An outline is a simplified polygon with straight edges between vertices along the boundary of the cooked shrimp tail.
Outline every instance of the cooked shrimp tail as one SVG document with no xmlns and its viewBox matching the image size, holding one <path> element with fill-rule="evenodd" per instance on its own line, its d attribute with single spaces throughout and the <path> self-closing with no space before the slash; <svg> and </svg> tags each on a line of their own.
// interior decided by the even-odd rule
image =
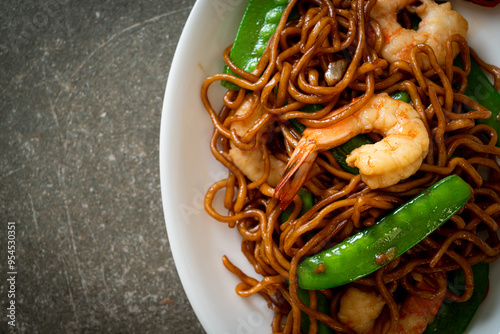
<svg viewBox="0 0 500 334">
<path fill-rule="evenodd" d="M 305 182 L 309 173 L 313 166 L 317 156 L 318 151 L 335 147 L 344 143 L 355 136 L 357 132 L 352 130 L 357 125 L 357 118 L 349 117 L 333 125 L 323 128 L 306 128 L 303 132 L 301 140 L 299 141 L 286 166 L 281 180 L 276 188 L 275 194 L 280 200 L 282 209 L 286 208 L 291 202 L 301 187 Z"/>
<path fill-rule="evenodd" d="M 304 141 L 300 140 L 286 167 L 281 180 L 277 185 L 275 193 L 280 200 L 280 205 L 282 209 L 285 209 L 291 202 L 301 187 L 305 182 L 310 171 L 317 156 L 316 149 L 316 143 L 304 140 Z"/>
</svg>

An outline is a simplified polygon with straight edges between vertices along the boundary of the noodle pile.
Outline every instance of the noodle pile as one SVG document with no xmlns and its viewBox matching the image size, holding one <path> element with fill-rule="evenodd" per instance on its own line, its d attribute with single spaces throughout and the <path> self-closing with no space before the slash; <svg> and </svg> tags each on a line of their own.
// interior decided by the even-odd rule
<svg viewBox="0 0 500 334">
<path fill-rule="evenodd" d="M 464 94 L 471 57 L 495 77 L 496 89 L 500 88 L 500 70 L 482 62 L 461 36 L 453 35 L 447 42 L 447 57 L 444 67 L 439 66 L 431 48 L 421 44 L 411 49 L 411 62 L 399 61 L 390 64 L 379 55 L 383 40 L 378 23 L 370 19 L 370 11 L 375 2 L 371 0 L 307 0 L 296 3 L 300 17 L 286 22 L 296 1 L 289 4 L 256 69 L 250 74 L 231 64 L 229 46 L 223 53 L 224 60 L 238 77 L 227 74 L 216 74 L 207 79 L 202 88 L 202 99 L 215 128 L 210 145 L 213 154 L 229 171 L 228 177 L 214 184 L 206 193 L 205 208 L 212 217 L 238 230 L 243 238 L 241 249 L 258 274 L 263 277 L 260 281 L 244 274 L 224 256 L 224 265 L 242 281 L 235 290 L 242 297 L 259 293 L 275 313 L 272 325 L 272 333 L 298 333 L 305 311 L 311 321 L 309 333 L 316 333 L 319 320 L 340 333 L 354 333 L 337 318 L 340 298 L 349 286 L 358 286 L 381 295 L 386 304 L 374 327 L 374 333 L 397 333 L 399 318 L 398 304 L 410 294 L 429 299 L 445 298 L 457 302 L 469 300 L 474 288 L 471 265 L 481 262 L 491 263 L 500 256 L 500 242 L 497 232 L 500 213 L 500 167 L 496 157 L 500 156 L 500 148 L 496 147 L 497 133 L 488 125 L 475 125 L 475 119 L 488 117 L 489 111 Z M 329 151 L 321 152 L 305 186 L 316 198 L 315 206 L 299 217 L 302 205 L 298 195 L 291 204 L 292 214 L 285 223 L 280 222 L 281 209 L 273 187 L 266 184 L 270 154 L 286 163 L 301 136 L 288 120 L 295 119 L 307 127 L 325 127 L 348 117 L 364 106 L 375 93 L 405 91 L 410 94 L 412 106 L 422 115 L 431 140 L 430 150 L 418 172 L 410 178 L 390 187 L 372 190 L 361 181 L 360 176 L 344 171 Z M 376 272 L 347 285 L 320 291 L 310 291 L 310 306 L 306 306 L 298 297 L 296 273 L 298 263 L 305 257 L 330 247 L 368 226 L 425 189 L 450 174 L 458 174 L 473 187 L 473 196 L 466 206 L 429 237 Z M 261 179 L 252 182 L 236 167 L 229 155 L 230 143 L 243 150 L 259 147 L 266 161 L 267 171 Z M 250 128 L 244 136 L 238 136 L 230 127 L 235 111 L 249 93 L 262 104 L 266 112 Z M 214 111 L 208 98 L 209 86 L 221 80 L 231 81 L 242 88 L 238 91 L 229 90 L 224 97 L 222 110 Z M 349 64 L 339 82 L 329 87 L 325 81 L 328 64 L 346 58 Z M 464 272 L 465 292 L 459 296 L 446 288 L 446 272 L 459 269 Z M 317 294 L 326 295 L 330 311 L 327 315 L 316 310 Z M 220 213 L 213 208 L 213 200 L 219 192 L 223 194 L 226 212 Z M 459 47 L 463 69 L 453 65 L 452 47 Z M 424 54 L 429 58 L 430 68 L 421 69 L 416 60 Z M 309 104 L 322 104 L 321 111 L 305 112 L 299 110 Z M 422 290 L 416 286 L 419 281 L 425 281 L 430 289 Z M 351 102 L 356 98 L 356 102 L 338 112 L 338 108 Z M 408 20 L 404 12 L 401 16 L 402 25 Z M 376 141 L 381 139 L 378 135 L 369 134 Z"/>
</svg>

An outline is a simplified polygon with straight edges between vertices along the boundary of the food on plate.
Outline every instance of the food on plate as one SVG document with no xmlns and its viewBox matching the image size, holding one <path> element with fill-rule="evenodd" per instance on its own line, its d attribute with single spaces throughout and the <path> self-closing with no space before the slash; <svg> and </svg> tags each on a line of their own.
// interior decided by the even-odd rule
<svg viewBox="0 0 500 334">
<path fill-rule="evenodd" d="M 233 44 L 221 53 L 226 65 L 222 72 L 208 77 L 202 86 L 201 97 L 214 127 L 210 148 L 214 156 L 228 171 L 227 177 L 210 186 L 205 198 L 205 209 L 215 219 L 237 230 L 242 238 L 241 250 L 256 272 L 244 272 L 231 262 L 231 253 L 223 258 L 224 265 L 241 280 L 235 292 L 244 298 L 259 293 L 275 315 L 268 331 L 276 333 L 416 333 L 449 331 L 460 334 L 465 330 L 487 291 L 489 264 L 500 257 L 500 241 L 497 230 L 500 217 L 500 93 L 500 69 L 483 61 L 467 43 L 468 22 L 446 2 L 399 0 L 296 0 L 286 1 L 250 0 Z M 207 92 L 214 83 L 227 87 L 221 110 L 215 110 Z M 214 202 L 220 195 L 224 210 L 217 210 Z"/>
</svg>

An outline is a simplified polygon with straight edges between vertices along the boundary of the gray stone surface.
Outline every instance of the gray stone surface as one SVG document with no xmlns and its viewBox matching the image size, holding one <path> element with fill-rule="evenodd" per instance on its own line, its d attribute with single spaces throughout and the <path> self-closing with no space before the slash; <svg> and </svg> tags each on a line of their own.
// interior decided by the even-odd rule
<svg viewBox="0 0 500 334">
<path fill-rule="evenodd" d="M 162 213 L 158 160 L 159 129 L 162 101 L 170 65 L 177 42 L 194 0 L 117 0 L 111 1 L 41 0 L 0 1 L 0 301 L 0 333 L 10 332 L 12 328 L 6 324 L 9 284 L 7 253 L 7 222 L 15 222 L 16 242 L 15 284 L 16 326 L 13 333 L 204 333 L 182 289 L 171 254 Z"/>
</svg>

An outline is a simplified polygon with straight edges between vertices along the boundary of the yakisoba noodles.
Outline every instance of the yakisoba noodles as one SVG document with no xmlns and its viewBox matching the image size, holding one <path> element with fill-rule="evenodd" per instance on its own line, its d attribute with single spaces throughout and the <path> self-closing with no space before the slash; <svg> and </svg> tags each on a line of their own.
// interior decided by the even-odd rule
<svg viewBox="0 0 500 334">
<path fill-rule="evenodd" d="M 300 333 L 301 317 L 310 317 L 309 333 L 316 333 L 320 322 L 340 333 L 397 333 L 409 328 L 418 334 L 423 331 L 418 315 L 406 314 L 405 300 L 426 300 L 442 302 L 443 298 L 456 302 L 468 301 L 474 291 L 474 279 L 471 266 L 481 262 L 490 263 L 500 256 L 500 242 L 497 233 L 500 210 L 500 148 L 496 146 L 498 135 L 493 128 L 474 121 L 490 117 L 491 112 L 464 94 L 472 58 L 494 76 L 497 90 L 500 82 L 500 69 L 483 62 L 468 45 L 463 33 L 453 32 L 442 38 L 441 50 L 421 42 L 407 47 L 407 59 L 383 59 L 384 47 L 390 41 L 380 15 L 370 15 L 376 1 L 328 1 L 314 0 L 289 3 L 255 70 L 249 74 L 235 66 L 229 57 L 231 45 L 223 53 L 224 60 L 237 76 L 219 73 L 208 78 L 202 88 L 202 99 L 214 126 L 210 147 L 213 154 L 228 170 L 228 177 L 215 183 L 206 194 L 205 208 L 212 217 L 237 229 L 243 238 L 241 249 L 256 273 L 243 273 L 224 256 L 223 264 L 242 281 L 235 290 L 242 297 L 259 293 L 275 313 L 271 328 L 272 333 Z M 276 187 L 302 136 L 291 123 L 294 119 L 312 132 L 321 132 L 347 119 L 360 116 L 374 98 L 380 98 L 397 91 L 407 92 L 423 126 L 427 148 L 414 171 L 389 186 L 370 188 L 362 180 L 364 175 L 345 172 L 329 150 L 319 150 L 308 167 L 304 187 L 314 195 L 315 205 L 302 214 L 301 196 L 291 196 L 290 217 L 280 223 L 282 209 Z M 347 285 L 309 292 L 309 307 L 302 301 L 297 292 L 297 265 L 304 257 L 321 251 L 374 224 L 377 220 L 436 182 L 454 173 L 468 182 L 473 190 L 472 197 L 464 207 L 439 229 L 417 245 L 373 273 Z M 241 89 L 226 91 L 223 108 L 217 111 L 213 109 L 207 93 L 210 86 L 222 80 L 233 82 Z M 396 22 L 410 30 L 410 16 L 420 11 L 420 6 L 435 6 L 430 0 L 419 3 L 403 3 Z M 464 273 L 465 291 L 459 294 L 449 290 L 446 283 L 447 273 L 459 269 Z M 217 212 L 212 205 L 217 193 L 222 193 L 227 212 Z M 328 313 L 316 310 L 320 294 L 328 301 Z M 321 106 L 315 111 L 307 112 L 300 109 L 312 104 Z M 288 20 L 294 6 L 298 8 L 299 18 Z M 383 139 L 380 134 L 368 133 L 372 140 L 377 143 Z M 453 66 L 454 57 L 461 59 L 462 67 Z"/>
</svg>

